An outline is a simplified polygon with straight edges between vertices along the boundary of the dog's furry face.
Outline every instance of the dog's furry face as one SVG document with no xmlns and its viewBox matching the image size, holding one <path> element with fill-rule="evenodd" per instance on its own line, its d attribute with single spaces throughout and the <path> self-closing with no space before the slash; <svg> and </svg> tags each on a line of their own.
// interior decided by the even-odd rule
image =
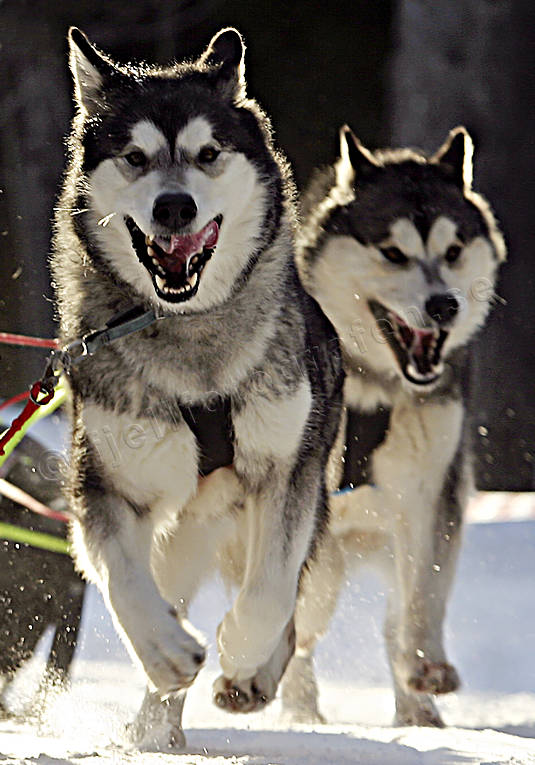
<svg viewBox="0 0 535 765">
<path fill-rule="evenodd" d="M 136 291 L 166 310 L 186 312 L 207 309 L 224 301 L 270 232 L 275 230 L 281 210 L 273 210 L 280 173 L 271 148 L 268 122 L 254 103 L 245 99 L 243 76 L 243 44 L 237 31 L 228 29 L 216 36 L 198 62 L 165 69 L 119 67 L 98 52 L 77 29 L 71 31 L 71 61 L 79 110 L 72 143 L 80 158 L 82 197 L 80 206 L 90 208 L 83 222 L 86 237 L 93 240 L 114 271 Z"/>
<path fill-rule="evenodd" d="M 444 361 L 452 350 L 466 343 L 486 318 L 494 292 L 497 265 L 506 255 L 503 241 L 486 201 L 470 190 L 471 170 L 471 141 L 464 129 L 453 130 L 444 146 L 430 159 L 406 150 L 370 154 L 347 129 L 342 130 L 342 154 L 336 168 L 336 182 L 311 218 L 317 242 L 305 242 L 305 247 L 316 247 L 314 255 L 304 253 L 307 282 L 340 334 L 347 352 L 382 375 L 395 376 L 419 390 L 437 383 L 444 369 Z"/>
</svg>

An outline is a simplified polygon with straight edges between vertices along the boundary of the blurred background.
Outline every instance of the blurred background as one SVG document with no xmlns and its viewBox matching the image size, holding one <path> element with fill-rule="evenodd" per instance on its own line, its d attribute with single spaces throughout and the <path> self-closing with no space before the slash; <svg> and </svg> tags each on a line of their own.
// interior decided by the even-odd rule
<svg viewBox="0 0 535 765">
<path fill-rule="evenodd" d="M 535 161 L 533 119 L 535 112 L 535 7 L 532 0 L 349 0 L 339 2 L 223 0 L 64 0 L 56 5 L 48 0 L 0 0 L 0 330 L 47 336 L 55 334 L 47 261 L 52 213 L 64 162 L 64 142 L 72 113 L 70 76 L 67 67 L 66 33 L 70 24 L 80 26 L 95 43 L 121 62 L 143 59 L 160 63 L 199 55 L 217 29 L 233 24 L 243 33 L 248 46 L 246 62 L 249 91 L 272 117 L 278 143 L 292 163 L 299 188 L 304 188 L 313 168 L 336 158 L 338 127 L 347 122 L 368 147 L 412 145 L 434 152 L 454 125 L 465 124 L 475 140 L 475 188 L 490 199 L 505 232 L 509 248 L 509 262 L 502 270 L 494 313 L 477 342 L 473 371 L 477 481 L 479 489 L 534 490 L 535 432 L 533 310 L 535 266 L 535 213 Z M 0 398 L 22 391 L 42 372 L 43 357 L 39 351 L 14 349 L 0 347 Z"/>
</svg>

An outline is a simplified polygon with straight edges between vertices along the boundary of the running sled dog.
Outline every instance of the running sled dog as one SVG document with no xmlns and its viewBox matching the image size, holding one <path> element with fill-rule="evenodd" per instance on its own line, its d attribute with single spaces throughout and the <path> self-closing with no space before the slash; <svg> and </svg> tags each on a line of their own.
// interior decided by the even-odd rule
<svg viewBox="0 0 535 765">
<path fill-rule="evenodd" d="M 199 584 L 220 563 L 237 586 L 237 598 L 218 628 L 217 643 L 222 671 L 214 686 L 214 701 L 227 711 L 256 711 L 271 700 L 294 649 L 294 609 L 302 568 L 313 553 L 327 515 L 325 464 L 339 425 L 343 378 L 340 352 L 334 329 L 299 282 L 294 259 L 294 191 L 285 159 L 273 147 L 268 119 L 245 93 L 242 40 L 236 29 L 221 30 L 198 61 L 161 68 L 120 66 L 96 49 L 78 29 L 70 29 L 69 40 L 77 110 L 70 141 L 70 162 L 57 212 L 52 266 L 63 340 L 79 339 L 130 308 L 154 312 L 155 322 L 82 358 L 69 372 L 73 430 L 69 480 L 71 505 L 77 516 L 72 535 L 79 569 L 98 585 L 129 648 L 143 666 L 151 688 L 133 730 L 140 737 L 153 735 L 155 745 L 181 744 L 179 693 L 193 682 L 206 657 L 203 641 L 186 619 L 187 605 Z M 167 722 L 172 726 L 161 741 L 153 730 Z"/>
<path fill-rule="evenodd" d="M 331 535 L 324 543 L 326 565 L 320 566 L 308 582 L 298 611 L 296 656 L 286 675 L 283 694 L 287 710 L 299 719 L 320 719 L 311 658 L 315 641 L 327 626 L 346 567 L 365 557 L 379 562 L 391 585 L 384 631 L 395 691 L 397 724 L 443 725 L 432 696 L 456 690 L 460 681 L 443 648 L 443 623 L 458 552 L 463 514 L 471 484 L 468 371 L 469 345 L 491 308 L 497 270 L 507 251 L 488 203 L 471 189 L 472 142 L 464 127 L 456 128 L 432 157 L 404 149 L 369 153 L 346 126 L 341 132 L 341 156 L 336 165 L 317 175 L 304 202 L 303 221 L 298 258 L 303 282 L 334 324 L 341 341 L 346 377 L 344 392 L 347 415 L 345 430 L 345 467 L 339 486 L 355 490 L 336 494 L 331 501 Z"/>
</svg>

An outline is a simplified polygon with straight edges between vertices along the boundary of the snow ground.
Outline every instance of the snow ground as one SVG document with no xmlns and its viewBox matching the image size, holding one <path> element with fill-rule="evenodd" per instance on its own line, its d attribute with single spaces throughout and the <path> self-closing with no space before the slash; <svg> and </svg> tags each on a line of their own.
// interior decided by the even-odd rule
<svg viewBox="0 0 535 765">
<path fill-rule="evenodd" d="M 318 650 L 317 659 L 322 709 L 330 723 L 319 726 L 289 726 L 280 719 L 280 704 L 276 700 L 265 712 L 250 716 L 230 716 L 215 708 L 210 701 L 211 683 L 218 669 L 214 650 L 190 694 L 183 717 L 188 741 L 185 755 L 127 752 L 120 745 L 122 727 L 135 713 L 143 693 L 143 677 L 126 656 L 97 593 L 92 588 L 88 593 L 72 691 L 52 704 L 45 721 L 39 723 L 0 722 L 0 765 L 114 765 L 134 762 L 143 765 L 237 764 L 250 765 L 347 765 L 357 763 L 385 765 L 535 764 L 535 610 L 533 606 L 535 573 L 535 521 L 469 525 L 448 619 L 447 644 L 463 680 L 463 690 L 439 701 L 448 729 L 391 728 L 393 701 L 380 632 L 384 602 L 380 584 L 368 570 L 348 581 L 329 634 Z M 212 583 L 203 590 L 192 611 L 192 620 L 213 643 L 216 625 L 230 602 L 220 585 Z M 21 675 L 10 697 L 15 711 L 28 698 L 40 667 L 38 658 Z"/>
</svg>

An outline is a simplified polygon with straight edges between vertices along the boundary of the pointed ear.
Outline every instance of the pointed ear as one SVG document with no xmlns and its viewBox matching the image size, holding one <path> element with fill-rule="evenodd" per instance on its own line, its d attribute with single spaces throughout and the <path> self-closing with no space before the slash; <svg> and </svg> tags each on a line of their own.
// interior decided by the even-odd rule
<svg viewBox="0 0 535 765">
<path fill-rule="evenodd" d="M 337 180 L 338 185 L 345 186 L 351 186 L 358 182 L 358 180 L 368 177 L 379 165 L 370 151 L 364 147 L 348 125 L 344 125 L 340 130 L 340 158 L 336 166 Z"/>
<path fill-rule="evenodd" d="M 103 88 L 104 81 L 116 70 L 112 62 L 103 56 L 97 49 L 93 47 L 84 33 L 75 27 L 71 27 L 68 34 L 69 48 L 69 61 L 74 81 L 74 91 L 75 99 L 80 108 L 91 114 L 101 102 L 100 95 Z"/>
<path fill-rule="evenodd" d="M 217 78 L 216 81 L 219 86 L 232 97 L 245 96 L 244 60 L 245 45 L 239 32 L 233 28 L 227 28 L 222 30 L 213 37 L 207 49 L 201 57 L 200 61 L 214 69 Z"/>
<path fill-rule="evenodd" d="M 467 130 L 463 126 L 459 126 L 451 130 L 445 142 L 431 158 L 431 162 L 439 165 L 446 174 L 461 190 L 465 191 L 471 189 L 472 179 L 472 170 L 473 142 Z"/>
</svg>

